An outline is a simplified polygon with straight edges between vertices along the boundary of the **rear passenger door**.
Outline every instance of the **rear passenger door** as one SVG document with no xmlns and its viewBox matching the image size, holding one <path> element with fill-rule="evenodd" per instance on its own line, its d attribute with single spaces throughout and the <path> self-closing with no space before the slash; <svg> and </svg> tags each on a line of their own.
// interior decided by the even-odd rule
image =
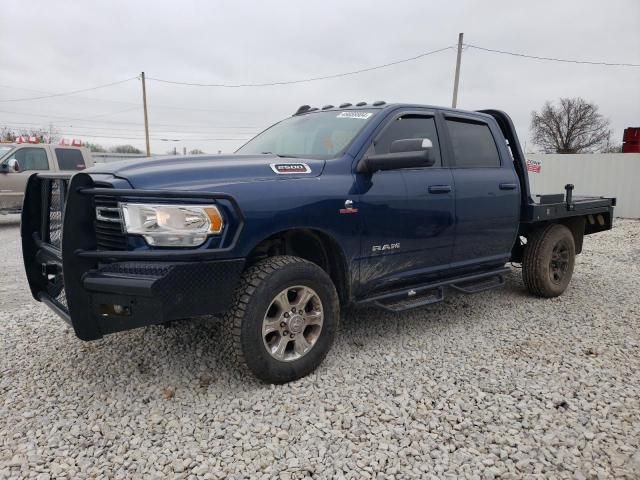
<svg viewBox="0 0 640 480">
<path fill-rule="evenodd" d="M 520 205 L 520 190 L 519 181 L 502 136 L 497 127 L 492 123 L 487 122 L 481 117 L 447 114 L 445 119 L 449 150 L 453 165 L 453 178 L 456 192 L 455 205 L 457 221 L 451 268 L 467 271 L 504 264 L 509 260 L 519 225 Z"/>
</svg>

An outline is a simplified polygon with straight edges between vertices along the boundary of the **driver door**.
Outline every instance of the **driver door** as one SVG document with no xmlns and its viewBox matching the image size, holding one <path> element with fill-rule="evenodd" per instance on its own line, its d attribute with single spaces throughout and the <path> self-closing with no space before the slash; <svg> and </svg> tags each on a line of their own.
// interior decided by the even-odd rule
<svg viewBox="0 0 640 480">
<path fill-rule="evenodd" d="M 359 204 L 363 231 L 361 243 L 360 286 L 363 294 L 392 287 L 399 283 L 412 283 L 436 278 L 441 270 L 448 268 L 452 253 L 455 228 L 455 202 L 452 171 L 443 163 L 435 113 L 428 110 L 416 110 L 412 109 L 392 116 L 376 135 L 367 153 L 383 154 L 388 153 L 392 143 L 397 140 L 414 139 L 430 139 L 433 145 L 432 152 L 435 162 L 433 166 L 417 168 L 380 171 L 373 173 L 356 173 L 357 183 L 362 187 Z"/>
<path fill-rule="evenodd" d="M 35 172 L 45 172 L 50 170 L 50 168 L 47 151 L 44 147 L 31 146 L 27 147 L 18 147 L 2 162 L 4 166 L 12 159 L 16 160 L 19 168 L 19 172 L 9 171 L 5 168 L 0 175 L 0 210 L 6 210 L 13 211 L 21 209 L 25 190 L 28 178 Z"/>
</svg>

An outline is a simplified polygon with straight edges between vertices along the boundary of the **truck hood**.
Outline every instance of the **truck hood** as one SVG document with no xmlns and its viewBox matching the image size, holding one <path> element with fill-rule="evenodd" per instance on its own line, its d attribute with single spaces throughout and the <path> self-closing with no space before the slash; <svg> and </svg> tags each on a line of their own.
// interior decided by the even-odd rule
<svg viewBox="0 0 640 480">
<path fill-rule="evenodd" d="M 316 176 L 321 175 L 326 160 L 291 158 L 284 158 L 269 154 L 264 155 L 207 155 L 142 158 L 120 162 L 97 164 L 84 172 L 92 174 L 108 174 L 125 179 L 135 188 L 146 189 L 160 189 L 167 188 L 196 190 L 211 186 L 235 183 Z"/>
</svg>

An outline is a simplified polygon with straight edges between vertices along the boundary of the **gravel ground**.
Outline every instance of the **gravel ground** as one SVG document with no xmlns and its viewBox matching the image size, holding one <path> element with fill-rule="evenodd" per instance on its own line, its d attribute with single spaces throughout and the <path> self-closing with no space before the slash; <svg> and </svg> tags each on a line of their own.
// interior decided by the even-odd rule
<svg viewBox="0 0 640 480">
<path fill-rule="evenodd" d="M 266 386 L 235 372 L 219 352 L 220 325 L 213 321 L 200 320 L 121 333 L 92 343 L 81 342 L 53 313 L 30 298 L 21 266 L 18 226 L 0 216 L 1 274 L 0 284 L 1 360 L 0 376 L 0 478 L 429 478 L 640 478 L 640 222 L 618 220 L 613 231 L 587 238 L 570 289 L 559 299 L 543 300 L 526 295 L 518 270 L 513 270 L 504 289 L 473 296 L 452 295 L 442 304 L 399 315 L 367 310 L 347 313 L 333 349 L 317 374 L 284 386 Z"/>
</svg>

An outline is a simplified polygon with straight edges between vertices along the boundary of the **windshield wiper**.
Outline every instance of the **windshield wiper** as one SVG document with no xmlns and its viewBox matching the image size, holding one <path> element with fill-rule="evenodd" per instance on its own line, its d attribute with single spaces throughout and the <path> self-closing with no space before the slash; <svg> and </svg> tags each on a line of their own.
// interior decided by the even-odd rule
<svg viewBox="0 0 640 480">
<path fill-rule="evenodd" d="M 261 154 L 265 154 L 274 155 L 280 158 L 299 158 L 299 156 L 291 155 L 285 155 L 279 154 L 272 152 L 261 152 Z"/>
</svg>

